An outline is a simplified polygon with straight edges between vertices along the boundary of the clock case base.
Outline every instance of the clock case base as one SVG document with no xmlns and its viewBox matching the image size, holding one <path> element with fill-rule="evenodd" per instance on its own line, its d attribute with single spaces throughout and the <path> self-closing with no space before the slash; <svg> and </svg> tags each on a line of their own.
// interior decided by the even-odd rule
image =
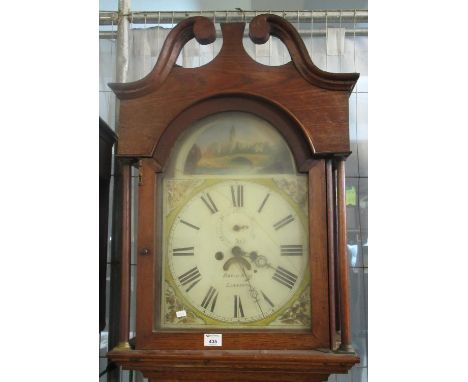
<svg viewBox="0 0 468 382">
<path fill-rule="evenodd" d="M 359 356 L 355 353 L 343 354 L 326 350 L 322 352 L 317 350 L 163 350 L 114 350 L 108 353 L 108 358 L 126 369 L 140 370 L 151 382 L 162 381 L 244 381 L 305 381 L 312 382 L 327 381 L 330 374 L 335 373 L 347 373 L 350 368 L 359 361 Z"/>
</svg>

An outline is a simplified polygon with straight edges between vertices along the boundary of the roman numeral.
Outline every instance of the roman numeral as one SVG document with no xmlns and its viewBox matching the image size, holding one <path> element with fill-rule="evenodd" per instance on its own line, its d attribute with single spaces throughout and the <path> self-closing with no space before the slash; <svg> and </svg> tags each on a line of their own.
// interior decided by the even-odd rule
<svg viewBox="0 0 468 382">
<path fill-rule="evenodd" d="M 201 196 L 201 199 L 211 212 L 213 214 L 217 212 L 218 212 L 218 210 L 215 204 L 209 194 L 210 193 L 206 193 L 207 200 L 204 196 Z"/>
<path fill-rule="evenodd" d="M 194 247 L 187 247 L 183 248 L 177 248 L 173 249 L 173 256 L 194 256 Z"/>
<path fill-rule="evenodd" d="M 263 291 L 261 291 L 261 295 L 262 294 L 264 299 L 269 303 L 271 307 L 274 307 L 274 305 L 272 301 L 267 297 Z"/>
<path fill-rule="evenodd" d="M 200 228 L 192 224 L 181 219 L 180 222 L 194 229 L 199 230 Z"/>
<path fill-rule="evenodd" d="M 270 195 L 269 193 L 268 193 L 262 202 L 258 210 L 258 212 L 259 214 L 262 210 L 268 199 Z"/>
<path fill-rule="evenodd" d="M 210 311 L 213 312 L 215 307 L 218 295 L 218 293 L 215 288 L 211 287 L 210 287 L 201 304 L 201 306 L 206 310 L 212 299 L 212 305 L 211 303 Z M 216 292 L 216 296 L 215 294 Z"/>
<path fill-rule="evenodd" d="M 235 189 L 234 186 L 231 186 L 231 193 L 233 205 L 235 207 L 243 207 L 243 185 L 237 185 Z"/>
<path fill-rule="evenodd" d="M 298 276 L 294 274 L 279 266 L 278 267 L 275 273 L 272 278 L 276 281 L 286 286 L 291 289 L 292 289 L 296 281 Z"/>
<path fill-rule="evenodd" d="M 302 256 L 303 252 L 303 246 L 301 245 L 281 245 L 281 256 Z"/>
<path fill-rule="evenodd" d="M 291 222 L 295 220 L 293 216 L 292 215 L 288 215 L 288 216 L 282 219 L 273 225 L 276 231 L 277 230 L 283 227 Z"/>
<path fill-rule="evenodd" d="M 241 302 L 240 296 L 236 295 L 234 295 L 234 318 L 243 317 L 244 317 L 244 314 Z"/>
<path fill-rule="evenodd" d="M 187 289 L 186 288 L 186 292 L 190 291 L 201 279 L 201 275 L 197 267 L 194 267 L 180 276 L 178 278 L 180 283 L 184 286 L 190 283 L 191 283 Z"/>
</svg>

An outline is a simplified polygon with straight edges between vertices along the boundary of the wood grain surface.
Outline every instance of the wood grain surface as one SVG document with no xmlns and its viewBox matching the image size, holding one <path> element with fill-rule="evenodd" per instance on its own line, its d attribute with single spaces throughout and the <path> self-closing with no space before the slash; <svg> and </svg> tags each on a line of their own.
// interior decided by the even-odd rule
<svg viewBox="0 0 468 382">
<path fill-rule="evenodd" d="M 356 355 L 329 353 L 312 350 L 306 351 L 264 350 L 254 351 L 250 350 L 212 351 L 182 351 L 178 350 L 168 351 L 155 350 L 149 351 L 135 350 L 131 351 L 113 351 L 107 354 L 111 360 L 118 363 L 127 369 L 137 369 L 142 371 L 144 375 L 155 381 L 180 381 L 184 380 L 195 381 L 317 381 L 326 381 L 330 373 L 344 373 L 354 364 L 360 360 Z"/>
<path fill-rule="evenodd" d="M 292 61 L 280 66 L 267 66 L 256 62 L 245 51 L 242 42 L 245 23 L 222 24 L 223 44 L 219 54 L 208 64 L 195 68 L 185 68 L 174 65 L 182 46 L 191 38 L 197 35 L 201 43 L 211 42 L 214 38 L 214 27 L 210 20 L 203 17 L 197 17 L 185 20 L 176 26 L 169 34 L 154 69 L 144 78 L 135 82 L 123 84 L 108 84 L 120 100 L 119 142 L 118 156 L 152 157 L 162 135 L 172 121 L 186 109 L 206 99 L 232 94 L 258 98 L 275 105 L 296 120 L 306 133 L 311 150 L 316 154 L 349 154 L 348 111 L 348 97 L 359 75 L 355 73 L 326 73 L 313 64 L 302 41 L 294 28 L 284 20 L 274 15 L 259 15 L 250 23 L 250 31 L 257 42 L 267 37 L 267 31 L 281 39 L 288 48 Z"/>
<path fill-rule="evenodd" d="M 115 349 L 108 353 L 109 359 L 128 369 L 139 369 L 152 381 L 326 381 L 330 373 L 344 373 L 360 360 L 352 349 L 347 353 L 335 351 L 335 327 L 343 329 L 344 346 L 350 343 L 347 280 L 337 269 L 347 265 L 344 250 L 346 226 L 342 209 L 344 186 L 344 160 L 349 153 L 348 98 L 359 76 L 355 73 L 334 74 L 322 71 L 314 65 L 296 29 L 282 18 L 274 15 L 260 15 L 251 20 L 248 33 L 255 43 L 265 43 L 271 35 L 278 37 L 287 46 L 292 62 L 278 66 L 267 66 L 258 63 L 247 54 L 243 46 L 244 23 L 222 24 L 223 42 L 220 52 L 209 64 L 196 68 L 185 68 L 174 65 L 184 44 L 194 37 L 202 44 L 212 43 L 216 37 L 213 23 L 205 17 L 188 18 L 177 25 L 169 34 L 154 68 L 147 76 L 136 82 L 109 85 L 120 100 L 119 142 L 117 154 L 123 161 L 139 162 L 143 180 L 139 188 L 136 335 L 133 350 Z M 158 182 L 177 139 L 188 127 L 200 119 L 224 111 L 242 111 L 254 114 L 271 123 L 290 145 L 298 170 L 308 174 L 309 190 L 309 258 L 311 282 L 311 329 L 307 331 L 223 331 L 223 347 L 210 349 L 203 346 L 203 332 L 194 330 L 178 331 L 160 330 L 152 326 L 160 312 L 152 307 L 158 306 L 158 278 L 161 261 L 158 213 L 161 199 Z M 122 309 L 127 310 L 126 301 L 129 291 L 123 274 Z M 127 215 L 130 201 L 125 193 L 123 212 Z M 128 322 L 122 312 L 122 332 L 127 331 Z M 338 180 L 331 166 L 332 161 L 338 164 Z M 130 226 L 125 224 L 123 235 L 128 238 Z M 334 320 L 335 311 L 340 313 L 340 320 Z M 128 261 L 128 254 L 124 253 L 123 261 Z"/>
</svg>

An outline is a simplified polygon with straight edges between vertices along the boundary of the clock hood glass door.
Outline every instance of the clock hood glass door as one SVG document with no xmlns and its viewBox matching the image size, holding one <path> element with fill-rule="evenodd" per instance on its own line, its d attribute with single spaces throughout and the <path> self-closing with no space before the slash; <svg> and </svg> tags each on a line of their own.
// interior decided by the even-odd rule
<svg viewBox="0 0 468 382">
<path fill-rule="evenodd" d="M 176 142 L 161 180 L 162 193 L 159 226 L 161 262 L 157 267 L 154 329 L 193 329 L 208 328 L 239 329 L 281 329 L 310 330 L 310 285 L 308 228 L 308 178 L 297 171 L 293 156 L 284 138 L 270 123 L 255 115 L 244 112 L 222 112 L 204 118 L 189 126 Z"/>
</svg>

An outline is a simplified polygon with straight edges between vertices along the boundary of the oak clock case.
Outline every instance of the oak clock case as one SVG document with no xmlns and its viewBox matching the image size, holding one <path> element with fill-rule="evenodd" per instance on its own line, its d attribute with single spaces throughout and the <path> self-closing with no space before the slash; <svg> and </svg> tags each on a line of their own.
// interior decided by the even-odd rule
<svg viewBox="0 0 468 382">
<path fill-rule="evenodd" d="M 140 160 L 143 181 L 139 188 L 137 303 L 137 334 L 135 342 L 136 349 L 205 349 L 204 334 L 221 333 L 223 349 L 304 349 L 329 346 L 327 279 L 327 255 L 323 243 L 326 238 L 326 227 L 321 218 L 325 213 L 325 196 L 321 189 L 324 184 L 324 167 L 318 163 L 310 170 L 300 170 L 297 165 L 303 161 L 307 147 L 297 126 L 273 107 L 242 97 L 230 96 L 209 99 L 186 109 L 170 124 L 155 151 L 155 158 L 165 166 L 157 170 L 149 160 Z"/>
<path fill-rule="evenodd" d="M 246 53 L 242 41 L 246 24 L 237 22 L 221 24 L 223 39 L 220 52 L 211 62 L 198 68 L 183 68 L 174 64 L 181 50 L 192 37 L 202 44 L 214 43 L 217 33 L 211 20 L 197 16 L 184 20 L 171 30 L 152 71 L 145 77 L 133 83 L 109 85 L 120 100 L 118 156 L 122 164 L 122 270 L 119 344 L 107 354 L 109 359 L 127 369 L 141 370 L 152 382 L 159 380 L 273 381 L 280 375 L 283 381 L 326 381 L 331 373 L 346 373 L 359 359 L 352 346 L 350 326 L 346 240 L 345 161 L 350 152 L 348 100 L 359 76 L 355 73 L 330 73 L 322 71 L 313 64 L 296 29 L 283 18 L 270 14 L 257 16 L 247 25 L 249 36 L 255 44 L 264 44 L 272 34 L 284 42 L 292 62 L 275 67 L 258 64 Z M 129 339 L 131 166 L 139 168 L 137 226 L 136 337 Z M 222 334 L 222 346 L 205 346 L 204 334 Z"/>
<path fill-rule="evenodd" d="M 204 118 L 188 128 L 172 151 L 168 169 L 162 177 L 162 241 L 161 284 L 156 287 L 161 292 L 160 301 L 155 302 L 156 311 L 160 308 L 159 322 L 155 321 L 155 329 L 208 329 L 212 328 L 237 329 L 310 329 L 310 282 L 308 265 L 307 176 L 297 172 L 293 157 L 287 144 L 273 126 L 255 115 L 243 112 L 223 112 Z"/>
</svg>

